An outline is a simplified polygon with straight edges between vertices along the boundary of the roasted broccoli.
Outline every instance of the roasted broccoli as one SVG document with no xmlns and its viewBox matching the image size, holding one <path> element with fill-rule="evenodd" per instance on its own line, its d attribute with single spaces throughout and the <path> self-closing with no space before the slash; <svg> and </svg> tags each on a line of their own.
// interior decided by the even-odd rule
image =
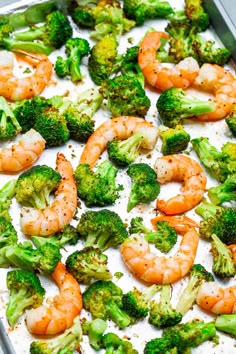
<svg viewBox="0 0 236 354">
<path fill-rule="evenodd" d="M 102 280 L 94 281 L 82 294 L 83 301 L 83 305 L 86 310 L 90 312 L 93 318 L 100 318 L 106 321 L 109 317 L 114 322 L 121 328 L 125 328 L 131 324 L 131 318 L 122 309 L 122 297 L 123 293 L 122 289 L 117 286 L 110 280 L 106 281 Z"/>
<path fill-rule="evenodd" d="M 107 249 L 111 247 L 116 247 L 122 243 L 128 236 L 128 233 L 122 220 L 120 216 L 116 212 L 106 209 L 102 209 L 97 211 L 93 210 L 86 211 L 82 214 L 77 227 L 80 236 L 85 239 L 85 247 L 92 247 L 90 246 L 98 247 L 101 251 L 105 251 Z"/>
<path fill-rule="evenodd" d="M 189 95 L 182 89 L 173 87 L 162 92 L 157 101 L 156 106 L 159 113 L 162 124 L 168 127 L 173 128 L 177 125 L 182 123 L 185 118 L 189 118 L 214 111 L 215 107 L 214 103 L 210 101 L 203 101 L 198 98 Z"/>
<path fill-rule="evenodd" d="M 178 236 L 174 228 L 169 225 L 166 221 L 158 221 L 155 226 L 157 230 L 151 230 L 147 227 L 144 225 L 142 217 L 135 217 L 131 219 L 129 230 L 129 233 L 132 234 L 142 233 L 144 236 L 147 242 L 152 243 L 162 252 L 166 253 L 170 251 L 170 249 L 174 246 L 177 241 Z"/>
<path fill-rule="evenodd" d="M 231 277 L 233 277 L 236 273 L 236 269 L 234 261 L 232 255 L 231 251 L 227 248 L 226 244 L 224 244 L 216 234 L 212 234 L 211 237 L 211 251 L 213 258 L 213 272 L 218 276 L 222 278 Z"/>
<path fill-rule="evenodd" d="M 208 190 L 208 196 L 212 203 L 216 205 L 219 205 L 225 202 L 227 202 L 236 201 L 236 172 L 235 174 L 229 175 L 224 182 L 219 185 L 214 187 L 210 187 Z"/>
<path fill-rule="evenodd" d="M 112 117 L 123 116 L 133 116 L 144 117 L 147 113 L 150 107 L 151 102 L 146 93 L 144 89 L 140 83 L 138 79 L 133 76 L 127 75 L 120 75 L 113 78 L 107 80 L 102 83 L 101 88 L 101 92 L 103 96 L 107 101 L 107 108 L 111 113 Z"/>
<path fill-rule="evenodd" d="M 120 68 L 122 75 L 126 75 L 134 77 L 138 80 L 143 88 L 144 88 L 145 82 L 145 78 L 140 67 L 138 63 L 138 60 L 139 46 L 133 46 L 129 48 L 128 48 L 124 54 L 122 56 L 120 60 L 121 61 L 120 66 Z"/>
<path fill-rule="evenodd" d="M 77 82 L 82 80 L 81 65 L 81 61 L 83 57 L 88 55 L 90 51 L 90 47 L 89 43 L 86 39 L 80 38 L 69 38 L 66 42 L 65 46 L 66 60 L 61 56 L 57 57 L 54 68 L 56 73 L 59 77 L 63 77 L 67 76 L 71 77 L 72 82 Z"/>
<path fill-rule="evenodd" d="M 217 330 L 227 333 L 231 335 L 236 336 L 236 314 L 221 314 L 216 317 L 215 326 Z"/>
<path fill-rule="evenodd" d="M 107 322 L 100 318 L 96 318 L 92 320 L 83 319 L 81 324 L 82 326 L 83 335 L 87 335 L 89 340 L 89 343 L 92 348 L 96 350 L 100 350 L 102 346 L 102 337 L 107 327 Z"/>
<path fill-rule="evenodd" d="M 178 125 L 177 124 L 175 128 L 168 128 L 160 124 L 159 129 L 159 134 L 162 140 L 162 144 L 161 148 L 163 155 L 168 155 L 180 153 L 184 151 L 187 147 L 190 141 L 190 134 L 184 129 L 182 125 Z"/>
<path fill-rule="evenodd" d="M 119 170 L 107 160 L 105 160 L 98 165 L 96 170 L 97 171 L 93 172 L 88 164 L 80 164 L 76 167 L 75 172 L 75 178 L 77 185 L 78 195 L 85 203 L 87 207 L 96 206 L 104 206 L 114 204 L 119 197 L 119 191 L 123 190 L 123 185 L 116 185 L 116 176 Z"/>
<path fill-rule="evenodd" d="M 7 221 L 11 222 L 12 220 L 12 218 L 9 212 L 9 209 L 11 205 L 12 201 L 12 199 L 15 195 L 15 193 L 16 179 L 11 179 L 3 185 L 0 189 L 0 217 L 4 217 L 6 220 Z M 1 231 L 0 234 L 1 236 Z"/>
<path fill-rule="evenodd" d="M 132 210 L 137 204 L 144 203 L 148 203 L 156 199 L 160 192 L 160 186 L 157 181 L 157 177 L 156 173 L 152 167 L 145 163 L 136 163 L 129 165 L 127 172 L 128 175 L 131 179 L 132 184 L 131 189 L 129 196 L 127 208 L 128 212 Z"/>
<path fill-rule="evenodd" d="M 209 26 L 209 16 L 204 7 L 203 2 L 202 0 L 185 0 L 185 11 L 186 15 L 192 24 L 193 25 L 197 27 L 199 32 L 206 30 Z"/>
<path fill-rule="evenodd" d="M 140 290 L 135 287 L 127 293 L 123 294 L 122 298 L 123 310 L 129 314 L 132 318 L 139 319 L 147 316 L 149 311 L 149 303 L 152 297 L 156 294 L 159 289 L 159 285 L 154 284 L 142 290 Z"/>
<path fill-rule="evenodd" d="M 139 154 L 139 149 L 140 145 L 144 138 L 144 137 L 143 133 L 139 132 L 137 132 L 128 138 L 124 140 L 113 139 L 107 143 L 107 151 L 109 159 L 116 165 L 120 167 L 126 167 L 133 163 L 138 156 Z"/>
<path fill-rule="evenodd" d="M 225 118 L 225 121 L 233 136 L 236 137 L 236 104 L 234 104 L 230 114 Z"/>
<path fill-rule="evenodd" d="M 160 300 L 158 301 L 153 299 L 150 303 L 149 317 L 148 318 L 149 323 L 159 328 L 163 328 L 176 325 L 178 323 L 182 320 L 182 315 L 180 312 L 173 308 L 170 301 L 171 301 L 171 285 L 169 284 L 165 284 L 161 286 L 160 295 Z"/>
<path fill-rule="evenodd" d="M 16 322 L 26 309 L 35 308 L 41 305 L 45 294 L 45 290 L 42 286 L 40 282 L 39 277 L 34 273 L 29 271 L 23 270 L 18 269 L 7 272 L 7 277 L 6 281 L 9 292 L 9 300 L 7 306 L 6 312 L 6 316 L 11 327 L 13 327 Z"/>
<path fill-rule="evenodd" d="M 20 174 L 16 182 L 16 187 L 15 196 L 17 201 L 24 206 L 30 206 L 39 209 L 43 209 L 49 205 L 50 205 L 50 196 L 53 191 L 55 191 L 61 179 L 61 175 L 52 168 L 46 165 L 35 165 L 27 170 Z"/>
<path fill-rule="evenodd" d="M 195 301 L 196 296 L 200 287 L 203 282 L 207 282 L 214 281 L 213 275 L 209 272 L 200 264 L 194 264 L 190 269 L 189 275 L 189 279 L 187 285 L 182 292 L 179 297 L 178 302 L 175 309 L 183 315 L 185 315 L 190 308 L 191 308 Z"/>
<path fill-rule="evenodd" d="M 12 139 L 19 133 L 20 133 L 22 129 L 11 107 L 3 96 L 0 96 L 0 141 L 4 141 Z"/>
<path fill-rule="evenodd" d="M 48 339 L 43 339 L 31 342 L 30 347 L 30 354 L 51 354 L 55 353 L 68 354 L 73 354 L 77 347 L 78 348 L 82 339 L 82 330 L 79 315 L 74 320 L 74 321 L 71 327 L 67 329 L 61 334 L 60 334 L 54 338 Z"/>
<path fill-rule="evenodd" d="M 105 350 L 105 354 L 119 354 L 123 353 L 128 354 L 138 354 L 138 350 L 134 349 L 132 343 L 127 340 L 120 338 L 117 334 L 110 332 L 109 332 L 102 336 L 102 346 Z"/>
</svg>

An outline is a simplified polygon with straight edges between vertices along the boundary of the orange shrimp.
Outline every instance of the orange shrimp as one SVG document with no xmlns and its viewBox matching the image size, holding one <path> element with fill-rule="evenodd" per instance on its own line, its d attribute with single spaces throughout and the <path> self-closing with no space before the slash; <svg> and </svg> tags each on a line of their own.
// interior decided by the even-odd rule
<svg viewBox="0 0 236 354">
<path fill-rule="evenodd" d="M 216 314 L 229 314 L 236 313 L 236 286 L 226 287 L 228 288 L 222 288 L 218 286 L 215 282 L 208 282 L 201 285 L 197 295 L 196 300 L 197 304 L 201 307 Z"/>
<path fill-rule="evenodd" d="M 231 251 L 235 265 L 236 263 L 236 244 L 230 244 L 232 245 L 228 245 L 227 248 Z"/>
<path fill-rule="evenodd" d="M 182 182 L 182 186 L 181 193 L 171 198 L 166 201 L 162 200 L 157 200 L 157 208 L 161 211 L 168 215 L 176 215 L 188 211 L 197 205 L 203 197 L 206 187 L 207 179 L 199 163 L 193 159 L 187 156 L 179 154 L 175 154 L 173 155 L 168 155 L 158 158 L 155 162 L 154 168 L 157 174 L 158 182 L 162 184 L 172 181 Z"/>
<path fill-rule="evenodd" d="M 177 65 L 171 68 L 163 67 L 160 62 L 156 58 L 156 53 L 160 46 L 161 40 L 163 38 L 169 39 L 169 37 L 166 33 L 162 32 L 150 32 L 145 36 L 140 45 L 138 57 L 138 62 L 141 69 L 145 78 L 151 86 L 153 86 L 162 91 L 163 91 L 172 87 L 181 88 L 185 89 L 191 85 L 196 78 L 199 72 L 199 66 L 197 62 L 194 58 L 190 57 L 186 58 L 178 63 Z"/>
<path fill-rule="evenodd" d="M 117 139 L 124 140 L 128 138 L 132 135 L 138 132 L 142 132 L 144 136 L 141 146 L 146 149 L 153 149 L 156 143 L 158 136 L 158 128 L 153 125 L 152 123 L 148 122 L 142 118 L 129 116 L 122 116 L 108 120 L 100 125 L 90 137 L 87 142 L 83 151 L 80 158 L 80 163 L 86 163 L 93 167 L 98 159 L 102 153 L 106 148 L 108 142 L 116 138 Z"/>
<path fill-rule="evenodd" d="M 120 250 L 123 260 L 129 269 L 140 279 L 150 283 L 165 284 L 173 283 L 179 280 L 189 272 L 191 266 L 193 265 L 197 250 L 199 239 L 199 234 L 193 227 L 183 235 L 179 249 L 175 255 L 168 258 L 166 257 L 159 257 L 153 253 L 150 252 L 150 247 L 147 241 L 139 235 L 135 234 L 125 240 L 121 245 Z"/>
<path fill-rule="evenodd" d="M 82 298 L 80 286 L 76 279 L 67 271 L 65 265 L 59 261 L 56 267 L 52 274 L 52 276 L 59 288 L 60 293 L 53 298 L 50 306 L 41 305 L 40 307 L 26 311 L 26 326 L 31 333 L 48 335 L 57 334 L 64 331 L 68 328 L 72 326 L 75 317 L 79 315 L 82 309 Z"/>
<path fill-rule="evenodd" d="M 71 163 L 67 161 L 64 155 L 58 152 L 56 164 L 57 166 L 56 170 L 61 174 L 62 178 L 57 189 L 55 198 L 51 205 L 43 209 L 37 209 L 29 207 L 22 207 L 20 218 L 21 229 L 24 234 L 29 235 L 47 236 L 55 233 L 61 230 L 64 226 L 70 222 L 75 212 L 77 205 L 77 189 L 73 174 L 73 169 Z"/>
<path fill-rule="evenodd" d="M 196 87 L 206 91 L 212 92 L 215 96 L 212 100 L 215 105 L 215 111 L 197 116 L 197 120 L 212 121 L 216 121 L 225 118 L 231 111 L 235 102 L 236 104 L 236 79 L 234 75 L 229 71 L 220 66 L 206 63 L 200 69 L 199 74 L 196 79 L 194 83 Z"/>
<path fill-rule="evenodd" d="M 157 229 L 156 223 L 160 221 L 166 221 L 170 226 L 174 228 L 177 233 L 182 235 L 187 232 L 190 228 L 195 227 L 199 228 L 199 224 L 185 215 L 168 216 L 164 215 L 159 215 L 151 219 L 151 222 L 155 229 Z"/>
<path fill-rule="evenodd" d="M 21 139 L 15 144 L 8 148 L 0 148 L 0 172 L 7 173 L 15 173 L 29 167 L 37 160 L 44 150 L 46 141 L 43 138 L 38 132 L 31 128 L 29 131 L 22 135 Z"/>
<path fill-rule="evenodd" d="M 31 59 L 32 64 L 36 65 L 34 73 L 32 75 L 23 77 L 18 77 L 14 76 L 14 54 L 11 52 L 5 51 L 0 51 L 0 95 L 11 101 L 21 100 L 30 98 L 41 93 L 44 89 L 48 83 L 51 77 L 52 73 L 52 64 L 49 60 L 47 56 L 42 54 L 35 54 L 22 51 L 18 51 L 22 54 L 26 56 L 28 62 Z"/>
</svg>

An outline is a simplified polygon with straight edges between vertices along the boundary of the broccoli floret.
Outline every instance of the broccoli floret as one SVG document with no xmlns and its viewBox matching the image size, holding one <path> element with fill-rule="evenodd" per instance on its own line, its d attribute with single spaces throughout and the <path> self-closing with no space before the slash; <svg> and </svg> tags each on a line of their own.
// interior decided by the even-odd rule
<svg viewBox="0 0 236 354">
<path fill-rule="evenodd" d="M 162 146 L 161 148 L 163 155 L 168 155 L 180 153 L 184 151 L 187 147 L 189 143 L 191 138 L 189 133 L 185 131 L 182 125 L 178 125 L 174 128 L 167 128 L 161 125 L 160 127 L 159 125 L 159 134 L 162 140 Z"/>
<path fill-rule="evenodd" d="M 168 1 L 164 1 L 158 0 L 155 1 L 151 0 L 133 0 L 135 1 L 124 0 L 124 4 L 123 6 L 124 12 L 127 18 L 129 18 L 135 21 L 136 25 L 140 26 L 141 25 L 146 21 L 151 19 L 162 18 L 166 18 L 166 17 L 174 12 L 172 7 L 171 6 Z"/>
<path fill-rule="evenodd" d="M 185 91 L 180 88 L 175 88 L 173 87 L 162 92 L 157 101 L 156 106 L 158 110 L 162 123 L 166 126 L 172 128 L 176 127 L 176 125 L 181 124 L 185 118 L 189 118 L 214 111 L 215 107 L 214 103 L 210 101 L 203 101 L 195 97 L 188 95 Z"/>
<path fill-rule="evenodd" d="M 204 200 L 195 208 L 195 212 L 201 216 L 205 219 L 200 221 L 200 226 L 199 231 L 201 236 L 205 238 L 210 239 L 212 234 L 216 234 L 220 238 L 222 242 L 228 245 L 236 243 L 236 230 L 235 226 L 236 220 L 236 210 L 233 208 L 225 208 L 221 206 L 216 206 L 213 204 Z"/>
<path fill-rule="evenodd" d="M 172 247 L 174 246 L 177 241 L 178 236 L 174 228 L 169 225 L 168 222 L 164 221 L 158 221 L 155 226 L 157 230 L 155 231 L 151 230 L 144 225 L 142 217 L 135 217 L 131 219 L 131 221 L 129 231 L 130 234 L 143 233 L 145 238 L 147 242 L 155 244 L 155 247 L 160 250 L 160 251 L 165 253 L 169 252 Z"/>
<path fill-rule="evenodd" d="M 9 291 L 9 300 L 7 305 L 6 314 L 9 323 L 12 328 L 18 319 L 23 313 L 26 309 L 35 308 L 41 305 L 45 294 L 45 290 L 42 286 L 38 277 L 35 273 L 24 270 L 12 270 L 7 273 L 7 287 Z"/>
<path fill-rule="evenodd" d="M 12 220 L 12 218 L 9 212 L 9 209 L 11 205 L 13 197 L 15 196 L 15 191 L 16 181 L 15 179 L 11 179 L 3 185 L 0 189 L 0 217 L 4 217 L 7 222 L 11 222 Z M 1 231 L 0 234 L 1 236 Z"/>
<path fill-rule="evenodd" d="M 228 176 L 224 182 L 217 186 L 209 188 L 208 191 L 208 196 L 213 204 L 218 205 L 223 204 L 221 203 L 227 202 L 236 201 L 236 173 L 232 175 Z"/>
<path fill-rule="evenodd" d="M 91 313 L 93 318 L 100 318 L 104 320 L 111 319 L 121 328 L 125 328 L 131 324 L 131 319 L 122 309 L 122 297 L 123 293 L 122 289 L 117 286 L 110 280 L 106 281 L 102 280 L 99 280 L 94 282 L 84 291 L 82 295 L 84 308 Z"/>
<path fill-rule="evenodd" d="M 0 141 L 4 141 L 12 139 L 19 133 L 20 133 L 22 129 L 11 107 L 3 96 L 0 96 Z"/>
<path fill-rule="evenodd" d="M 132 317 L 136 319 L 139 319 L 147 316 L 149 311 L 149 302 L 159 289 L 159 285 L 154 284 L 142 290 L 140 290 L 135 287 L 131 290 L 123 295 L 122 299 L 123 309 L 126 312 Z"/>
<path fill-rule="evenodd" d="M 149 109 L 151 104 L 151 102 L 146 93 L 144 89 L 140 83 L 134 76 L 124 75 L 119 75 L 102 83 L 101 90 L 104 98 L 107 99 L 107 108 L 111 111 L 112 117 L 123 116 L 123 115 L 132 116 L 144 117 Z"/>
<path fill-rule="evenodd" d="M 135 163 L 137 164 L 132 164 L 128 167 L 127 174 L 131 179 L 132 185 L 128 200 L 127 211 L 131 211 L 137 204 L 144 203 L 148 203 L 156 199 L 160 192 L 160 186 L 157 180 L 157 176 L 155 171 L 148 164 L 144 163 Z"/>
<path fill-rule="evenodd" d="M 233 136 L 236 137 L 236 104 L 234 104 L 230 114 L 225 118 L 225 121 L 229 128 Z"/>
<path fill-rule="evenodd" d="M 100 164 L 98 165 L 96 170 L 97 171 L 93 172 L 88 164 L 79 164 L 75 170 L 75 174 L 74 174 L 77 185 L 78 195 L 85 203 L 87 207 L 96 206 L 104 206 L 114 204 L 117 198 L 119 198 L 119 191 L 123 190 L 123 185 L 116 185 L 116 176 L 119 170 L 107 160 L 105 160 Z"/>
<path fill-rule="evenodd" d="M 213 275 L 209 272 L 200 264 L 194 264 L 190 269 L 189 275 L 189 279 L 187 285 L 181 293 L 176 306 L 176 310 L 182 314 L 184 316 L 191 307 L 195 301 L 196 296 L 200 287 L 203 282 L 207 282 L 214 281 Z"/>
<path fill-rule="evenodd" d="M 102 340 L 102 346 L 105 350 L 105 354 L 119 354 L 123 353 L 128 354 L 138 354 L 138 351 L 134 349 L 132 343 L 127 340 L 121 339 L 117 334 L 110 332 L 103 335 Z"/>
<path fill-rule="evenodd" d="M 79 6 L 76 7 L 71 14 L 71 16 L 73 20 L 79 27 L 91 29 L 95 27 L 95 20 L 94 15 L 92 9 L 97 3 L 97 1 L 96 0 L 92 7 L 87 6 L 87 4 L 84 5 L 86 6 L 80 6 L 80 4 L 78 3 Z"/>
<path fill-rule="evenodd" d="M 65 60 L 61 56 L 57 57 L 54 68 L 57 75 L 61 77 L 70 76 L 72 81 L 73 82 L 77 82 L 82 80 L 81 65 L 81 61 L 83 57 L 88 55 L 90 51 L 90 47 L 89 43 L 86 39 L 80 38 L 69 38 L 66 42 L 65 47 L 65 51 L 67 56 Z"/>
<path fill-rule="evenodd" d="M 236 314 L 221 314 L 216 317 L 215 326 L 217 330 L 236 336 Z"/>
<path fill-rule="evenodd" d="M 36 165 L 20 174 L 16 182 L 16 194 L 15 196 L 17 201 L 24 206 L 31 206 L 38 209 L 43 209 L 49 205 L 50 205 L 50 196 L 52 192 L 56 189 L 61 179 L 61 175 L 52 168 L 46 165 Z"/>
<path fill-rule="evenodd" d="M 106 209 L 102 209 L 97 211 L 92 210 L 86 211 L 82 214 L 78 224 L 77 229 L 81 237 L 85 239 L 85 247 L 89 247 L 93 246 L 98 247 L 101 251 L 105 251 L 107 249 L 111 247 L 115 247 L 115 248 L 119 245 L 128 237 L 128 233 L 121 218 L 116 212 Z"/>
<path fill-rule="evenodd" d="M 236 269 L 234 261 L 232 255 L 231 251 L 227 248 L 226 244 L 224 244 L 216 234 L 212 234 L 211 237 L 211 251 L 213 258 L 213 272 L 218 276 L 223 278 L 228 277 L 233 277 L 236 273 Z"/>
<path fill-rule="evenodd" d="M 137 132 L 129 137 L 128 139 L 122 140 L 114 139 L 112 140 L 107 143 L 107 151 L 109 159 L 115 164 L 120 167 L 126 167 L 135 161 L 139 154 L 139 149 L 140 145 L 144 138 L 144 136 L 141 132 Z"/>
<path fill-rule="evenodd" d="M 178 353 L 178 352 L 175 345 L 173 344 L 169 338 L 161 337 L 159 338 L 155 338 L 147 342 L 144 349 L 144 354 L 173 354 Z"/>
<path fill-rule="evenodd" d="M 44 339 L 31 342 L 30 347 L 30 354 L 51 354 L 55 353 L 66 354 L 73 354 L 74 352 L 79 346 L 82 339 L 82 330 L 79 315 L 74 320 L 73 324 L 70 328 L 66 329 L 63 333 L 51 339 Z"/>
<path fill-rule="evenodd" d="M 88 284 L 94 279 L 107 280 L 111 280 L 112 276 L 108 268 L 108 259 L 107 255 L 103 254 L 98 248 L 91 247 L 87 247 L 78 251 L 78 250 L 69 255 L 66 260 L 66 267 L 69 272 L 74 276 L 79 283 L 84 283 Z"/>
<path fill-rule="evenodd" d="M 178 323 L 182 320 L 182 315 L 178 310 L 174 309 L 170 302 L 171 300 L 171 286 L 170 284 L 166 284 L 161 286 L 160 299 L 160 301 L 153 300 L 150 302 L 150 306 L 148 322 L 156 327 L 161 328 L 163 328 L 176 325 Z"/>
<path fill-rule="evenodd" d="M 102 338 L 105 331 L 107 327 L 107 322 L 100 318 L 96 318 L 93 320 L 82 319 L 82 327 L 83 335 L 87 335 L 89 340 L 89 343 L 92 348 L 96 350 L 100 350 L 102 346 Z"/>
<path fill-rule="evenodd" d="M 138 62 L 139 46 L 135 46 L 128 48 L 126 52 L 122 55 L 121 61 L 120 68 L 122 75 L 126 75 L 134 77 L 138 80 L 143 88 L 145 83 L 145 78 L 139 65 Z"/>
<path fill-rule="evenodd" d="M 186 15 L 192 24 L 193 25 L 197 27 L 199 32 L 206 30 L 209 26 L 209 16 L 205 9 L 204 10 L 203 1 L 201 0 L 185 0 L 185 11 Z"/>
</svg>

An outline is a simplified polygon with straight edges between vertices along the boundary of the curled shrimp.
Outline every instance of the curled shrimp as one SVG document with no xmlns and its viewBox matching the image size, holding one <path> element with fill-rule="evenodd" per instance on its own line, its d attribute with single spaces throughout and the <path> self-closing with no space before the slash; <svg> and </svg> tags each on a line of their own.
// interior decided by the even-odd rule
<svg viewBox="0 0 236 354">
<path fill-rule="evenodd" d="M 197 304 L 201 307 L 216 314 L 227 314 L 236 313 L 236 286 L 224 288 L 219 287 L 215 282 L 208 282 L 202 284 L 199 289 L 196 299 Z"/>
<path fill-rule="evenodd" d="M 89 138 L 81 155 L 80 159 L 80 163 L 86 163 L 93 167 L 101 154 L 106 148 L 108 142 L 114 139 L 124 140 L 128 138 L 132 135 L 138 132 L 142 132 L 144 136 L 141 146 L 146 149 L 153 149 L 156 143 L 158 136 L 158 128 L 153 125 L 152 123 L 148 122 L 142 118 L 129 116 L 122 116 L 108 120 L 100 125 L 95 131 Z"/>
<path fill-rule="evenodd" d="M 199 228 L 199 224 L 185 215 L 168 216 L 164 215 L 159 215 L 151 219 L 151 222 L 155 229 L 156 228 L 157 229 L 156 223 L 160 221 L 166 221 L 170 226 L 174 228 L 177 233 L 182 235 L 186 233 L 190 228 L 195 227 Z"/>
<path fill-rule="evenodd" d="M 191 209 L 199 203 L 203 197 L 206 186 L 207 179 L 199 163 L 193 159 L 187 156 L 179 154 L 175 154 L 173 155 L 168 155 L 158 158 L 155 162 L 154 168 L 157 174 L 157 178 L 159 183 L 163 184 L 172 181 L 176 181 L 182 183 L 181 193 L 171 198 L 166 201 L 162 200 L 157 200 L 157 208 L 161 211 L 168 215 L 173 215 L 182 213 Z"/>
<path fill-rule="evenodd" d="M 48 236 L 61 230 L 64 226 L 70 222 L 75 212 L 77 205 L 77 189 L 73 174 L 73 169 L 71 163 L 67 161 L 64 155 L 58 152 L 56 163 L 56 170 L 61 174 L 62 178 L 58 185 L 54 200 L 51 205 L 43 209 L 39 209 L 28 207 L 23 207 L 21 211 L 20 220 L 21 228 L 22 232 L 28 235 Z"/>
<path fill-rule="evenodd" d="M 0 172 L 7 173 L 15 173 L 20 171 L 31 166 L 37 160 L 44 150 L 46 141 L 43 138 L 38 132 L 31 128 L 29 131 L 22 135 L 21 139 L 15 144 L 8 148 L 0 148 Z"/>
<path fill-rule="evenodd" d="M 26 325 L 29 331 L 30 332 L 36 334 L 45 334 L 50 335 L 59 333 L 64 331 L 68 328 L 72 326 L 75 317 L 79 315 L 82 309 L 82 298 L 80 286 L 76 279 L 67 271 L 65 265 L 59 261 L 56 267 L 52 274 L 52 276 L 59 288 L 60 293 L 53 298 L 50 306 L 42 305 L 38 308 L 32 309 L 26 311 Z"/>
<path fill-rule="evenodd" d="M 120 250 L 123 260 L 132 273 L 142 280 L 150 283 L 165 284 L 173 283 L 179 280 L 189 272 L 191 266 L 193 265 L 197 250 L 199 239 L 199 234 L 195 228 L 191 228 L 183 235 L 180 246 L 176 254 L 170 257 L 159 257 L 150 251 L 150 247 L 147 241 L 140 236 L 135 234 L 124 241 L 120 248 Z"/>
<path fill-rule="evenodd" d="M 25 60 L 32 63 L 35 67 L 34 73 L 32 75 L 23 77 L 22 78 L 14 76 L 14 54 L 11 52 L 5 51 L 0 51 L 0 95 L 11 101 L 21 100 L 30 98 L 41 93 L 44 89 L 48 83 L 51 77 L 52 73 L 52 64 L 49 60 L 47 56 L 42 54 L 36 54 L 20 51 L 19 52 L 25 56 Z"/>
<path fill-rule="evenodd" d="M 197 116 L 197 120 L 212 121 L 216 121 L 225 118 L 231 111 L 235 102 L 236 104 L 236 79 L 234 75 L 229 71 L 218 65 L 211 64 L 205 63 L 200 69 L 199 74 L 196 79 L 194 83 L 196 87 L 206 91 L 212 92 L 214 95 L 213 101 L 215 105 L 215 111 Z"/>
<path fill-rule="evenodd" d="M 197 62 L 194 58 L 190 57 L 186 58 L 178 63 L 178 64 L 171 68 L 163 67 L 160 62 L 156 58 L 156 53 L 160 46 L 162 37 L 163 38 L 169 39 L 169 37 L 166 33 L 162 32 L 149 32 L 144 38 L 141 43 L 139 48 L 138 61 L 140 67 L 142 71 L 145 78 L 151 86 L 153 86 L 162 91 L 173 87 L 185 89 L 193 83 L 199 72 L 199 66 Z"/>
</svg>

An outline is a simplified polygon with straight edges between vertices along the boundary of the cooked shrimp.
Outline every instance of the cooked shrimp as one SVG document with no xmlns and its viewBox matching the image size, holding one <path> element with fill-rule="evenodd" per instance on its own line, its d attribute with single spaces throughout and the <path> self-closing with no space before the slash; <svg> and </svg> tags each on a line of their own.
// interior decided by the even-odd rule
<svg viewBox="0 0 236 354">
<path fill-rule="evenodd" d="M 49 306 L 43 305 L 37 308 L 28 310 L 26 312 L 26 326 L 31 333 L 38 334 L 45 334 L 50 335 L 59 333 L 72 326 L 74 318 L 79 315 L 82 309 L 82 297 L 79 283 L 77 281 L 66 269 L 64 263 L 59 262 L 52 274 L 52 276 L 59 288 L 60 293 L 53 298 Z"/>
<path fill-rule="evenodd" d="M 5 97 L 7 99 L 13 101 L 27 99 L 40 94 L 44 89 L 48 83 L 51 77 L 52 73 L 52 64 L 49 60 L 47 56 L 42 54 L 36 54 L 20 51 L 23 54 L 27 57 L 27 62 L 30 58 L 35 67 L 34 73 L 32 75 L 23 77 L 18 77 L 14 76 L 14 54 L 11 52 L 3 50 L 4 51 L 0 51 L 0 95 Z"/>
<path fill-rule="evenodd" d="M 219 287 L 215 282 L 208 282 L 201 285 L 197 295 L 196 300 L 197 304 L 206 310 L 210 311 L 216 314 L 227 314 L 236 313 L 236 286 L 224 288 Z"/>
<path fill-rule="evenodd" d="M 37 160 L 44 150 L 46 142 L 40 134 L 33 129 L 30 129 L 27 133 L 23 134 L 20 140 L 15 144 L 8 148 L 0 148 L 0 172 L 7 173 L 13 173 L 18 172 L 24 169 L 29 167 Z"/>
<path fill-rule="evenodd" d="M 236 244 L 230 244 L 232 245 L 228 245 L 227 248 L 231 251 L 235 265 L 236 263 Z"/>
<path fill-rule="evenodd" d="M 43 209 L 37 209 L 29 207 L 23 207 L 21 211 L 20 220 L 22 232 L 28 235 L 48 236 L 61 230 L 64 226 L 70 222 L 75 212 L 77 205 L 77 190 L 75 181 L 73 175 L 73 169 L 71 163 L 67 161 L 64 155 L 58 152 L 56 164 L 57 166 L 56 170 L 61 174 L 62 178 L 57 189 L 55 198 L 51 205 Z"/>
<path fill-rule="evenodd" d="M 151 85 L 162 91 L 163 91 L 172 87 L 181 88 L 185 89 L 193 83 L 199 72 L 199 66 L 197 62 L 194 58 L 190 57 L 186 58 L 178 63 L 178 64 L 171 68 L 163 67 L 160 62 L 156 58 L 156 53 L 160 46 L 162 37 L 168 39 L 169 37 L 166 33 L 162 32 L 150 32 L 145 36 L 140 45 L 139 53 L 138 58 L 138 62 L 141 69 L 145 78 L 148 82 Z"/>
<path fill-rule="evenodd" d="M 226 117 L 231 111 L 235 102 L 236 104 L 236 79 L 234 75 L 229 71 L 220 66 L 206 63 L 200 69 L 199 74 L 195 80 L 194 85 L 202 90 L 211 92 L 214 94 L 214 98 L 212 100 L 215 104 L 215 111 L 197 116 L 198 120 L 210 121 L 214 121 L 222 119 Z"/>
<path fill-rule="evenodd" d="M 80 158 L 80 163 L 86 163 L 93 167 L 101 154 L 106 148 L 108 142 L 116 138 L 117 139 L 124 140 L 128 138 L 132 135 L 138 132 L 142 132 L 144 136 L 141 146 L 146 149 L 153 149 L 156 143 L 158 135 L 158 128 L 151 123 L 146 121 L 142 118 L 129 116 L 122 116 L 108 120 L 100 125 L 90 137 L 87 142 L 83 151 Z"/>
<path fill-rule="evenodd" d="M 198 227 L 199 229 L 199 224 L 185 215 L 168 216 L 164 215 L 159 215 L 150 220 L 155 229 L 157 229 L 156 223 L 160 221 L 166 221 L 170 226 L 174 228 L 177 233 L 182 235 L 186 233 L 189 229 L 193 227 Z"/>
<path fill-rule="evenodd" d="M 182 213 L 191 209 L 199 203 L 203 197 L 204 192 L 206 188 L 206 184 L 207 180 L 201 167 L 198 162 L 191 158 L 187 156 L 179 154 L 172 155 L 168 155 L 158 158 L 155 162 L 154 168 L 157 174 L 157 178 L 159 183 L 163 184 L 172 181 L 182 182 L 181 194 L 178 195 L 171 198 L 166 201 L 162 200 L 157 200 L 157 208 L 161 211 L 168 215 L 173 215 Z"/>
<path fill-rule="evenodd" d="M 131 271 L 133 273 L 140 279 L 150 283 L 165 284 L 176 282 L 186 275 L 189 271 L 191 266 L 193 265 L 197 250 L 199 239 L 199 235 L 195 228 L 192 228 L 183 235 L 179 249 L 175 255 L 168 258 L 166 257 L 159 257 L 153 253 L 150 252 L 150 247 L 147 241 L 139 235 L 133 235 L 124 241 L 120 248 L 121 255 L 125 263 Z"/>
</svg>

